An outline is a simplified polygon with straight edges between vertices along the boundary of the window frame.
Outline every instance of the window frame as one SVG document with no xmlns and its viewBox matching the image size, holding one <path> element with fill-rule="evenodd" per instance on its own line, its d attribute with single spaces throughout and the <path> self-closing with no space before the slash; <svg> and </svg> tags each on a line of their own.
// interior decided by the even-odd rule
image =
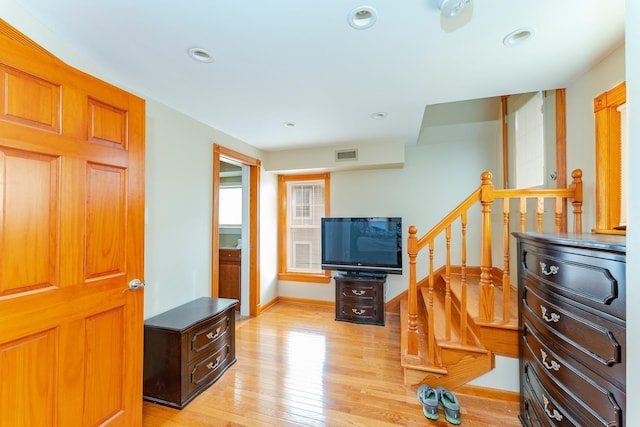
<svg viewBox="0 0 640 427">
<path fill-rule="evenodd" d="M 292 182 L 317 181 L 324 181 L 324 217 L 330 216 L 330 173 L 322 173 L 320 174 L 288 175 L 279 175 L 278 180 L 278 253 L 278 280 L 328 284 L 331 280 L 331 272 L 327 271 L 320 273 L 292 272 L 287 271 L 287 236 L 288 228 L 287 221 L 289 204 L 287 198 L 287 185 Z"/>
<path fill-rule="evenodd" d="M 626 230 L 620 230 L 613 228 L 619 225 L 620 220 L 621 194 L 621 169 L 622 155 L 621 138 L 621 121 L 618 107 L 626 103 L 626 83 L 624 81 L 610 90 L 601 94 L 594 99 L 596 158 L 596 226 L 593 232 L 603 234 L 619 234 L 626 235 Z"/>
</svg>

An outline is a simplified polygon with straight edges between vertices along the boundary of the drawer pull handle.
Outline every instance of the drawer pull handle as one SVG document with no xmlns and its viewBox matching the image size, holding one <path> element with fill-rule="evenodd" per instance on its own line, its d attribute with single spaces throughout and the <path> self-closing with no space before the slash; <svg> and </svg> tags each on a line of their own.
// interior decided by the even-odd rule
<svg viewBox="0 0 640 427">
<path fill-rule="evenodd" d="M 544 407 L 545 411 L 549 417 L 558 421 L 561 421 L 563 418 L 562 414 L 556 409 L 553 409 L 553 411 L 550 411 L 548 407 L 550 402 L 549 401 L 546 396 L 543 395 L 544 405 Z"/>
<path fill-rule="evenodd" d="M 545 321 L 549 323 L 553 322 L 555 323 L 559 322 L 561 316 L 555 313 L 550 313 L 550 316 L 547 316 L 547 308 L 541 305 L 542 316 Z"/>
<path fill-rule="evenodd" d="M 220 362 L 222 356 L 218 356 L 216 359 L 215 363 L 213 362 L 208 363 L 206 366 L 209 370 L 213 370 L 217 368 Z"/>
<path fill-rule="evenodd" d="M 559 267 L 554 265 L 552 265 L 549 267 L 549 271 L 546 270 L 546 264 L 542 262 L 540 262 L 540 265 L 542 273 L 547 276 L 557 274 L 559 271 Z"/>
<path fill-rule="evenodd" d="M 547 362 L 547 355 L 545 351 L 541 349 L 540 350 L 540 351 L 542 358 L 543 365 L 549 370 L 552 370 L 559 371 L 561 365 L 556 362 L 557 361 L 551 360 L 551 364 Z"/>
<path fill-rule="evenodd" d="M 357 296 L 360 296 L 366 293 L 364 292 L 366 291 L 362 290 L 352 289 L 352 293 Z"/>
<path fill-rule="evenodd" d="M 357 315 L 361 315 L 365 313 L 365 310 L 363 309 L 358 309 L 352 308 L 352 312 Z"/>
<path fill-rule="evenodd" d="M 221 328 L 219 327 L 218 327 L 215 332 L 215 335 L 213 332 L 209 332 L 206 336 L 208 339 L 212 340 L 218 337 L 220 333 Z"/>
</svg>

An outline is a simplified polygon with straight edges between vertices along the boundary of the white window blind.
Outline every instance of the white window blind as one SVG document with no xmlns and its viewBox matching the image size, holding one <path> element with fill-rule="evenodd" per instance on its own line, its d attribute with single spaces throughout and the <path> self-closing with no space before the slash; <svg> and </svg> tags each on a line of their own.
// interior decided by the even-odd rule
<svg viewBox="0 0 640 427">
<path fill-rule="evenodd" d="M 287 186 L 287 200 L 289 201 L 287 209 L 287 272 L 321 273 L 321 219 L 324 214 L 324 181 L 288 181 Z"/>
</svg>

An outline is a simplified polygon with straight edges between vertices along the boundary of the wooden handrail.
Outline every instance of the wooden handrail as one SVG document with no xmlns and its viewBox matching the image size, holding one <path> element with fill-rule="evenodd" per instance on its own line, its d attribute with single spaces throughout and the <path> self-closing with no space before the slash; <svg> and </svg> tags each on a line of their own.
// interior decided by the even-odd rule
<svg viewBox="0 0 640 427">
<path fill-rule="evenodd" d="M 424 248 L 427 243 L 432 240 L 444 230 L 453 222 L 477 202 L 480 200 L 480 194 L 481 188 L 479 188 L 472 193 L 461 203 L 447 215 L 435 226 L 426 233 L 423 237 L 418 240 L 418 251 Z"/>
<path fill-rule="evenodd" d="M 418 307 L 418 280 L 416 274 L 417 254 L 427 246 L 429 251 L 428 288 L 426 305 L 428 313 L 427 325 L 428 329 L 428 363 L 435 363 L 435 348 L 434 321 L 444 321 L 445 339 L 451 340 L 451 328 L 453 324 L 460 324 L 459 342 L 465 345 L 467 338 L 466 330 L 467 326 L 467 219 L 469 209 L 479 202 L 482 208 L 481 228 L 482 227 L 480 266 L 480 285 L 478 314 L 480 323 L 507 323 L 511 316 L 509 308 L 510 290 L 509 263 L 509 238 L 510 200 L 519 200 L 520 230 L 525 231 L 527 199 L 536 199 L 536 222 L 538 232 L 543 230 L 544 199 L 554 199 L 555 231 L 566 231 L 566 224 L 562 224 L 564 200 L 572 199 L 574 215 L 574 232 L 580 233 L 582 229 L 582 171 L 578 169 L 572 172 L 573 182 L 565 189 L 495 189 L 491 181 L 492 175 L 488 172 L 481 173 L 481 185 L 423 236 L 417 237 L 418 229 L 410 225 L 408 241 L 409 269 L 407 350 L 408 355 L 417 356 L 419 352 Z M 492 249 L 491 215 L 493 203 L 497 199 L 503 199 L 503 274 L 502 278 L 503 308 L 499 319 L 495 319 Z M 451 274 L 451 254 L 452 224 L 459 219 L 461 224 L 461 262 L 460 271 L 462 291 L 459 323 L 452 321 L 450 278 Z M 444 231 L 445 235 L 446 254 L 445 259 L 445 319 L 435 319 L 433 313 L 434 299 L 434 242 Z"/>
</svg>

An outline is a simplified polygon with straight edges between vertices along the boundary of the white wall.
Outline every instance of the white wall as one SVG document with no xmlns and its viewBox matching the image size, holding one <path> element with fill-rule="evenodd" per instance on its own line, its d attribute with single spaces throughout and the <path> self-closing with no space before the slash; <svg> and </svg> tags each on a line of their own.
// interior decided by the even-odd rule
<svg viewBox="0 0 640 427">
<path fill-rule="evenodd" d="M 626 57 L 627 93 L 627 101 L 629 105 L 629 159 L 640 159 L 640 55 L 640 28 L 637 24 L 640 20 L 640 3 L 636 0 L 626 0 L 626 37 L 627 53 Z M 631 166 L 629 170 L 629 221 L 631 225 L 627 235 L 627 327 L 629 332 L 640 328 L 640 310 L 636 307 L 640 297 L 640 255 L 640 218 L 640 168 Z M 640 365 L 634 363 L 636 355 L 640 355 L 640 335 L 630 332 L 627 336 L 627 374 L 626 390 L 627 394 L 627 410 L 626 419 L 628 425 L 635 425 L 640 419 L 640 406 L 633 404 L 640 395 Z"/>
<path fill-rule="evenodd" d="M 278 295 L 278 284 L 277 277 L 278 261 L 277 244 L 278 240 L 277 211 L 278 201 L 277 197 L 278 185 L 278 180 L 277 175 L 265 172 L 263 168 L 261 174 L 260 197 L 260 218 L 259 222 L 260 232 L 260 251 L 259 255 L 260 277 L 260 302 L 262 306 L 276 299 Z"/>
<path fill-rule="evenodd" d="M 211 277 L 211 235 L 213 156 L 213 142 L 259 159 L 262 154 L 255 148 L 152 100 L 147 100 L 146 202 L 147 218 L 145 233 L 145 318 L 149 317 L 195 298 L 210 295 Z M 277 199 L 271 190 L 275 176 L 263 172 L 263 181 L 266 191 L 261 189 L 261 202 L 267 206 L 262 206 L 260 219 L 261 229 L 267 236 L 261 240 L 261 252 L 266 254 L 266 261 L 272 261 L 268 254 L 275 252 L 276 245 L 268 230 L 275 228 L 277 218 L 272 207 Z M 260 272 L 264 281 L 261 291 L 268 296 L 276 293 L 275 272 L 266 267 Z"/>
</svg>

